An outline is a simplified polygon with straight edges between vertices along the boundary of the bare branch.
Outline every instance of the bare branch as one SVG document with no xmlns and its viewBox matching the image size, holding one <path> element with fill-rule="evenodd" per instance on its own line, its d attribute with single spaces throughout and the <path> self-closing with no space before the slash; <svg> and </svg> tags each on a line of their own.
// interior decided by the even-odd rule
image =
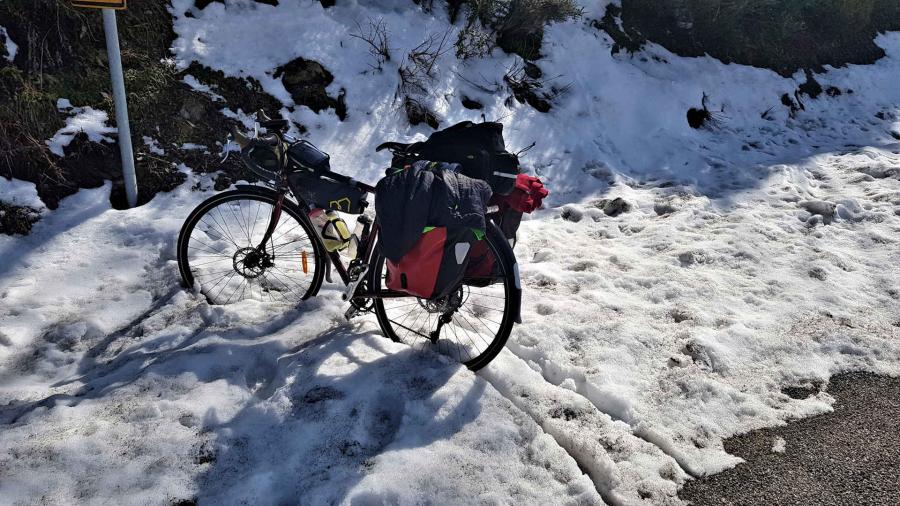
<svg viewBox="0 0 900 506">
<path fill-rule="evenodd" d="M 368 26 L 364 29 L 358 21 L 357 24 L 358 33 L 351 33 L 350 36 L 361 40 L 369 45 L 369 52 L 375 59 L 376 64 L 371 66 L 377 70 L 382 70 L 383 64 L 391 60 L 391 50 L 389 46 L 389 39 L 386 24 L 382 18 L 377 21 L 368 20 Z"/>
<path fill-rule="evenodd" d="M 411 93 L 420 94 L 427 94 L 427 86 L 430 81 L 435 78 L 435 69 L 438 59 L 448 52 L 451 46 L 447 43 L 453 28 L 448 28 L 441 37 L 435 34 L 429 35 L 425 40 L 409 52 L 404 62 L 398 69 L 400 80 L 399 91 L 407 96 Z"/>
</svg>

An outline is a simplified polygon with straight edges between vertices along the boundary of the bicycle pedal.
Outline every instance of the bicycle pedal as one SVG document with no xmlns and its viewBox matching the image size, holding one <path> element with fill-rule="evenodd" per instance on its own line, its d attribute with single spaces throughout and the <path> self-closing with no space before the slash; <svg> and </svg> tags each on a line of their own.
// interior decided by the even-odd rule
<svg viewBox="0 0 900 506">
<path fill-rule="evenodd" d="M 349 321 L 356 317 L 360 315 L 361 311 L 360 309 L 355 307 L 356 306 L 352 306 L 345 312 L 344 316 L 347 321 Z"/>
</svg>

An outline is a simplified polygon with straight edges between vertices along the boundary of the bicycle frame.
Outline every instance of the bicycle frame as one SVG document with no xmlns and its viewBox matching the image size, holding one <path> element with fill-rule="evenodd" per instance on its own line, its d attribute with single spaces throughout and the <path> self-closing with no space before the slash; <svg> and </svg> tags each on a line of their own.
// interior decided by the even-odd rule
<svg viewBox="0 0 900 506">
<path fill-rule="evenodd" d="M 326 279 L 332 282 L 330 274 L 332 267 L 336 270 L 343 284 L 348 287 L 355 282 L 357 288 L 345 295 L 345 300 L 351 301 L 359 299 L 416 298 L 409 293 L 389 290 L 373 290 L 375 276 L 381 274 L 370 271 L 362 273 L 355 279 L 350 271 L 355 267 L 362 266 L 371 267 L 379 232 L 377 216 L 373 221 L 368 237 L 359 238 L 362 249 L 358 250 L 357 258 L 351 260 L 350 265 L 345 265 L 338 251 L 327 252 L 324 243 L 318 233 L 314 233 L 312 238 L 321 252 L 326 252 L 325 257 L 329 260 L 326 264 Z M 273 208 L 267 229 L 257 248 L 260 254 L 265 254 L 265 246 L 272 236 L 281 216 L 285 195 L 290 191 L 302 209 L 311 209 L 310 205 L 300 197 L 293 194 L 287 180 L 287 160 L 282 163 L 279 182 L 269 185 L 278 195 L 276 204 Z M 320 175 L 339 182 L 353 185 L 368 195 L 374 195 L 375 187 L 355 180 L 347 176 L 328 170 Z M 284 133 L 277 131 L 273 134 L 279 143 L 284 143 Z M 311 229 L 316 230 L 306 213 L 302 213 L 302 218 Z M 367 290 L 360 292 L 358 287 L 365 286 L 362 281 L 369 281 Z M 488 220 L 494 220 L 489 209 Z M 518 272 L 516 272 L 517 286 L 518 290 Z"/>
<path fill-rule="evenodd" d="M 281 217 L 285 197 L 291 191 L 285 180 L 273 187 L 277 195 L 276 203 L 272 210 L 266 230 L 257 248 L 261 252 L 265 252 L 265 246 L 270 240 Z M 359 238 L 361 247 L 356 258 L 351 260 L 351 263 L 358 260 L 361 265 L 370 266 L 375 253 L 375 246 L 377 242 L 380 229 L 376 218 L 373 222 L 368 237 Z M 324 254 L 328 260 L 326 269 L 334 268 L 344 286 L 349 286 L 353 281 L 350 272 L 350 265 L 345 263 L 339 252 L 334 251 Z M 351 294 L 347 299 L 362 298 L 402 298 L 415 297 L 409 293 L 387 290 L 373 290 L 369 289 Z M 355 181 L 354 182 L 359 188 L 368 194 L 374 194 L 374 187 Z M 317 233 L 311 238 L 322 251 L 327 251 L 321 238 Z M 311 207 L 301 198 L 294 196 L 302 210 Z M 341 178 L 351 179 L 336 173 L 330 172 L 326 176 L 336 179 Z M 303 214 L 300 218 L 305 219 L 310 228 L 315 229 L 307 215 Z M 374 274 L 369 273 L 369 281 L 374 280 Z"/>
</svg>

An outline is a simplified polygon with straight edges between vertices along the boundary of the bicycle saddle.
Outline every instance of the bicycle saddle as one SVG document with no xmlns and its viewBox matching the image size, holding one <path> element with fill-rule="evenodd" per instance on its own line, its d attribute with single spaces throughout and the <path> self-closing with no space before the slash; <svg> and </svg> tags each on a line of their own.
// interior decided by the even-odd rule
<svg viewBox="0 0 900 506">
<path fill-rule="evenodd" d="M 411 144 L 406 143 L 390 142 L 386 142 L 381 144 L 376 148 L 376 152 L 379 152 L 385 149 L 388 149 L 393 152 L 398 151 L 405 151 Z"/>
</svg>

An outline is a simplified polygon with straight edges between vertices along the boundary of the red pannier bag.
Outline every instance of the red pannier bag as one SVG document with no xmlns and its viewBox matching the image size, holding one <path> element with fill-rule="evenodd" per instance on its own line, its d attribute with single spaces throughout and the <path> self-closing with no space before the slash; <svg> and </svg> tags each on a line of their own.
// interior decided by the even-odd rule
<svg viewBox="0 0 900 506">
<path fill-rule="evenodd" d="M 477 285 L 482 284 L 489 284 L 490 280 L 499 274 L 495 271 L 495 256 L 484 239 L 475 242 L 469 255 L 470 259 L 465 274 L 467 281 Z"/>
<path fill-rule="evenodd" d="M 386 260 L 387 268 L 386 285 L 389 290 L 405 292 L 426 299 L 439 298 L 448 295 L 458 287 L 464 276 L 469 262 L 469 254 L 476 241 L 472 231 L 466 228 L 428 227 L 413 247 L 397 262 Z"/>
</svg>

